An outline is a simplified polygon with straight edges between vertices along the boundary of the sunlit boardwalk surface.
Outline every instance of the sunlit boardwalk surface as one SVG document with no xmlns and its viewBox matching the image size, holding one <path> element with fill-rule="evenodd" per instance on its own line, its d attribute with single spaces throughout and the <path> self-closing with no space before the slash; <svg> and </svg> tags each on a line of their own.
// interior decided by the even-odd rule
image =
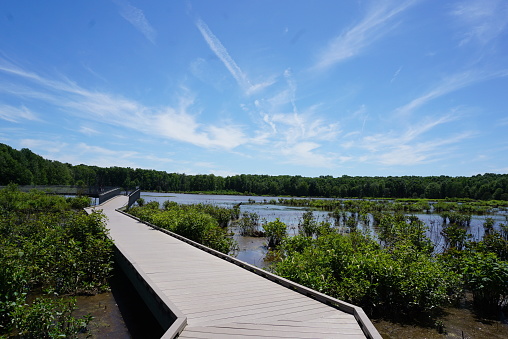
<svg viewBox="0 0 508 339">
<path fill-rule="evenodd" d="M 130 260 L 149 277 L 150 281 L 186 316 L 186 325 L 179 338 L 339 338 L 362 338 L 366 337 L 354 315 L 339 310 L 262 277 L 236 265 L 214 256 L 116 211 L 127 203 L 127 197 L 119 196 L 101 206 L 108 219 L 110 234 L 119 250 L 127 253 Z M 379 338 L 376 332 L 372 337 Z"/>
</svg>

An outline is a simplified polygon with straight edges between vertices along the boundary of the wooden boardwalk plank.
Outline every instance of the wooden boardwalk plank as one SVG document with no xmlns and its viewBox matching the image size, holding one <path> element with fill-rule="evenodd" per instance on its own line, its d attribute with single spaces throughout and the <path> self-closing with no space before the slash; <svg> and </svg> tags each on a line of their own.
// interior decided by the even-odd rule
<svg viewBox="0 0 508 339">
<path fill-rule="evenodd" d="M 129 257 L 174 305 L 187 316 L 187 325 L 179 338 L 360 338 L 366 338 L 354 316 L 327 305 L 282 286 L 231 263 L 214 256 L 113 210 L 125 203 L 125 197 L 118 197 L 102 206 L 109 220 L 110 235 L 120 249 L 128 252 Z"/>
<path fill-rule="evenodd" d="M 285 308 L 290 307 L 297 309 L 313 305 L 304 300 L 290 301 L 292 300 L 279 300 L 270 302 L 258 303 L 243 302 L 239 303 L 234 301 L 230 301 L 226 303 L 221 303 L 220 307 L 213 303 L 204 306 L 200 305 L 191 305 L 185 306 L 179 303 L 182 311 L 189 316 L 195 317 L 228 314 L 233 314 L 238 315 L 248 311 L 254 313 L 266 312 L 281 306 Z"/>
<path fill-rule="evenodd" d="M 310 338 L 344 338 L 342 337 L 348 333 L 324 333 L 322 332 L 318 333 L 314 332 L 314 333 L 305 332 L 287 328 L 284 330 L 279 328 L 277 332 L 273 332 L 273 328 L 255 328 L 257 327 L 248 328 L 236 327 L 233 325 L 229 327 L 208 326 L 206 327 L 190 327 L 184 332 L 199 338 L 201 334 L 213 335 L 219 335 L 223 337 L 234 337 L 239 338 L 246 337 L 269 338 Z M 364 338 L 363 333 L 358 336 L 358 333 L 350 333 L 350 335 L 360 338 Z M 185 338 L 185 336 L 180 336 L 180 338 Z"/>
</svg>

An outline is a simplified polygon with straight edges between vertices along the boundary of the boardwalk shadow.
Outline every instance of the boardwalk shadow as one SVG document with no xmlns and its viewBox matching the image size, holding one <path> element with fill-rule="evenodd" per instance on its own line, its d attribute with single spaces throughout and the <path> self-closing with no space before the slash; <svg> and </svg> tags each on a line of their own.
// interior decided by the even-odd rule
<svg viewBox="0 0 508 339">
<path fill-rule="evenodd" d="M 145 339 L 160 338 L 164 333 L 164 331 L 152 314 L 128 279 L 119 267 L 115 265 L 113 275 L 110 281 L 111 290 L 128 330 L 131 338 L 136 339 L 136 338 Z"/>
</svg>

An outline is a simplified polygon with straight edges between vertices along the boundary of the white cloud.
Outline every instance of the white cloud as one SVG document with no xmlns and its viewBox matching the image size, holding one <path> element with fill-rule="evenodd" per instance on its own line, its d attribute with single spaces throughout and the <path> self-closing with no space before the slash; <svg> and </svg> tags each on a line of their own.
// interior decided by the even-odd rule
<svg viewBox="0 0 508 339">
<path fill-rule="evenodd" d="M 222 43 L 214 34 L 203 20 L 197 19 L 196 25 L 209 47 L 223 63 L 240 87 L 244 91 L 246 95 L 251 95 L 260 91 L 267 87 L 271 86 L 275 81 L 272 79 L 253 85 L 246 75 L 241 69 L 230 55 Z"/>
<path fill-rule="evenodd" d="M 209 28 L 205 22 L 199 19 L 195 22 L 197 27 L 210 48 L 217 56 L 223 63 L 228 70 L 238 83 L 243 89 L 248 90 L 252 86 L 250 82 L 247 77 L 229 54 L 227 50 L 220 41 L 213 33 Z"/>
<path fill-rule="evenodd" d="M 292 74 L 292 70 L 288 68 L 282 73 L 286 84 L 269 98 L 255 100 L 253 105 L 260 118 L 260 128 L 250 142 L 257 145 L 262 145 L 263 149 L 258 151 L 270 154 L 280 162 L 315 167 L 330 167 L 338 157 L 331 153 L 327 154 L 322 151 L 323 145 L 327 142 L 333 141 L 341 131 L 338 123 L 329 123 L 320 118 L 316 113 L 319 109 L 320 104 L 316 104 L 301 110 L 297 105 L 297 83 Z"/>
<path fill-rule="evenodd" d="M 267 81 L 252 85 L 247 89 L 246 93 L 247 95 L 251 95 L 262 91 L 266 88 L 267 88 L 271 86 L 276 82 L 275 79 L 269 79 Z"/>
<path fill-rule="evenodd" d="M 503 71 L 491 72 L 469 71 L 454 74 L 444 79 L 432 89 L 426 93 L 413 100 L 407 104 L 396 109 L 396 113 L 403 115 L 408 115 L 418 108 L 424 105 L 428 102 L 442 96 L 473 84 L 493 78 L 504 77 L 508 76 L 508 70 L 501 70 Z"/>
<path fill-rule="evenodd" d="M 34 82 L 38 85 L 23 89 L 17 92 L 10 91 L 11 94 L 29 98 L 43 99 L 65 112 L 79 117 L 83 119 L 125 127 L 149 135 L 155 135 L 192 144 L 200 147 L 213 148 L 233 149 L 247 141 L 241 127 L 228 123 L 211 124 L 203 125 L 197 122 L 196 116 L 190 113 L 194 100 L 191 95 L 185 93 L 179 97 L 176 107 L 149 107 L 117 95 L 87 90 L 69 81 L 60 81 L 44 78 L 34 73 L 27 72 L 17 68 L 9 67 L 0 64 L 0 70 L 17 76 L 21 79 Z"/>
<path fill-rule="evenodd" d="M 141 124 L 147 133 L 154 131 L 158 134 L 169 138 L 185 142 L 206 148 L 215 147 L 226 149 L 232 149 L 240 145 L 246 141 L 246 137 L 238 126 L 224 124 L 220 126 L 206 125 L 208 126 L 202 126 L 197 122 L 195 117 L 187 113 L 187 106 L 183 110 L 179 111 L 169 108 L 162 112 L 159 112 L 152 116 L 153 121 L 148 121 Z"/>
<path fill-rule="evenodd" d="M 37 116 L 34 113 L 24 106 L 19 107 L 9 106 L 11 105 L 0 104 L 0 119 L 2 119 L 11 122 L 18 123 L 22 120 L 38 120 Z"/>
<path fill-rule="evenodd" d="M 151 42 L 155 45 L 157 32 L 151 25 L 145 16 L 142 10 L 131 5 L 127 3 L 118 3 L 121 7 L 120 15 L 130 23 L 139 31 Z"/>
<path fill-rule="evenodd" d="M 134 167 L 134 163 L 131 159 L 135 158 L 139 153 L 131 151 L 116 150 L 108 149 L 100 146 L 90 145 L 82 142 L 75 145 L 69 145 L 64 151 L 54 155 L 54 158 L 60 161 L 75 164 L 79 164 L 81 163 L 103 167 L 117 166 L 122 167 Z"/>
<path fill-rule="evenodd" d="M 365 17 L 355 26 L 347 30 L 330 41 L 327 47 L 320 54 L 314 68 L 319 69 L 323 69 L 328 68 L 338 63 L 353 57 L 359 54 L 368 46 L 386 34 L 393 26 L 392 21 L 399 15 L 413 5 L 418 1 L 412 0 L 407 1 L 371 1 Z"/>
<path fill-rule="evenodd" d="M 334 156 L 328 156 L 315 152 L 320 146 L 319 144 L 312 142 L 299 142 L 291 145 L 282 146 L 280 149 L 281 154 L 287 158 L 284 162 L 293 164 L 306 166 L 311 167 L 320 167 L 329 168 L 333 166 L 335 158 Z"/>
<path fill-rule="evenodd" d="M 508 117 L 506 117 L 501 119 L 497 122 L 496 126 L 507 126 L 508 124 Z"/>
<path fill-rule="evenodd" d="M 395 144 L 386 151 L 382 151 L 378 154 L 374 156 L 375 160 L 384 165 L 404 165 L 409 166 L 437 161 L 449 154 L 454 150 L 452 145 L 456 144 L 463 140 L 472 136 L 471 133 L 467 132 L 446 138 L 420 142 L 413 144 Z"/>
<path fill-rule="evenodd" d="M 466 1 L 462 1 L 456 4 L 451 12 L 452 16 L 456 19 L 462 28 L 460 45 L 464 45 L 475 42 L 481 45 L 485 45 L 496 39 L 508 26 L 508 3 L 504 0 L 470 0 Z"/>
<path fill-rule="evenodd" d="M 397 70 L 392 77 L 390 81 L 390 83 L 393 83 L 398 76 L 402 70 L 403 67 L 401 65 Z"/>
<path fill-rule="evenodd" d="M 459 116 L 446 115 L 435 119 L 428 118 L 417 122 L 403 131 L 398 130 L 367 136 L 360 140 L 354 145 L 369 152 L 363 160 L 378 163 L 385 165 L 414 165 L 436 161 L 453 151 L 453 146 L 464 140 L 473 136 L 472 132 L 464 132 L 457 134 L 444 137 L 434 137 L 429 133 L 439 126 L 457 120 Z"/>
<path fill-rule="evenodd" d="M 68 146 L 68 144 L 64 142 L 59 141 L 55 141 L 36 139 L 21 139 L 20 142 L 20 146 L 24 148 L 35 149 L 41 150 L 45 152 L 52 153 L 60 153 L 64 148 Z"/>
<path fill-rule="evenodd" d="M 409 127 L 404 131 L 391 132 L 384 134 L 378 134 L 364 137 L 363 140 L 364 144 L 363 147 L 372 151 L 376 151 L 393 147 L 397 145 L 405 145 L 414 141 L 425 133 L 440 125 L 456 120 L 458 118 L 451 115 L 446 115 L 436 119 L 432 119 L 428 118 L 418 122 Z"/>
<path fill-rule="evenodd" d="M 316 141 L 321 140 L 332 141 L 340 132 L 339 123 L 327 123 L 315 115 L 320 105 L 318 104 L 305 108 L 301 113 L 297 106 L 296 97 L 297 84 L 293 77 L 290 69 L 286 69 L 284 73 L 287 87 L 282 90 L 269 99 L 255 102 L 255 106 L 259 111 L 263 122 L 270 127 L 266 133 L 271 133 L 273 139 L 280 140 L 285 140 L 286 143 L 291 144 L 311 140 Z"/>
<path fill-rule="evenodd" d="M 91 145 L 81 142 L 76 147 L 76 151 L 81 154 L 91 154 L 110 157 L 114 159 L 116 158 L 123 159 L 129 159 L 133 157 L 139 156 L 139 152 L 130 151 L 112 150 L 104 147 Z"/>
<path fill-rule="evenodd" d="M 22 139 L 19 146 L 29 148 L 36 153 L 50 160 L 55 160 L 66 163 L 77 164 L 85 164 L 103 167 L 117 166 L 124 167 L 136 167 L 134 160 L 137 159 L 147 160 L 154 163 L 164 164 L 173 161 L 169 158 L 157 157 L 150 154 L 136 152 L 131 150 L 111 149 L 100 146 L 92 145 L 83 142 L 75 143 L 70 143 L 54 141 L 50 141 L 39 139 Z"/>
<path fill-rule="evenodd" d="M 79 132 L 88 136 L 90 136 L 100 134 L 98 131 L 92 128 L 84 126 L 81 126 L 79 130 Z"/>
</svg>

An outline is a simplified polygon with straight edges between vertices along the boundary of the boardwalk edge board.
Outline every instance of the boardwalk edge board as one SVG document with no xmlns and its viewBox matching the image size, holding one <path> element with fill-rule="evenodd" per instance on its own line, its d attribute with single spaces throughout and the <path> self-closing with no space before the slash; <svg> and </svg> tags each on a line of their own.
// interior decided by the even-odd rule
<svg viewBox="0 0 508 339">
<path fill-rule="evenodd" d="M 172 232 L 142 220 L 125 212 L 123 207 L 115 210 L 116 211 L 150 227 L 173 237 L 213 255 L 236 265 L 242 268 L 294 291 L 350 314 L 354 315 L 355 318 L 366 337 L 372 339 L 381 339 L 381 336 L 361 307 L 356 306 L 324 294 L 281 277 L 262 269 L 215 250 L 198 243 Z M 174 338 L 169 336 L 163 338 Z"/>
<path fill-rule="evenodd" d="M 159 323 L 166 331 L 162 337 L 168 339 L 173 338 L 177 338 L 187 325 L 187 318 L 167 297 L 151 280 L 144 272 L 137 267 L 137 265 L 119 246 L 115 245 L 115 260 L 127 276 L 135 288 Z"/>
</svg>

